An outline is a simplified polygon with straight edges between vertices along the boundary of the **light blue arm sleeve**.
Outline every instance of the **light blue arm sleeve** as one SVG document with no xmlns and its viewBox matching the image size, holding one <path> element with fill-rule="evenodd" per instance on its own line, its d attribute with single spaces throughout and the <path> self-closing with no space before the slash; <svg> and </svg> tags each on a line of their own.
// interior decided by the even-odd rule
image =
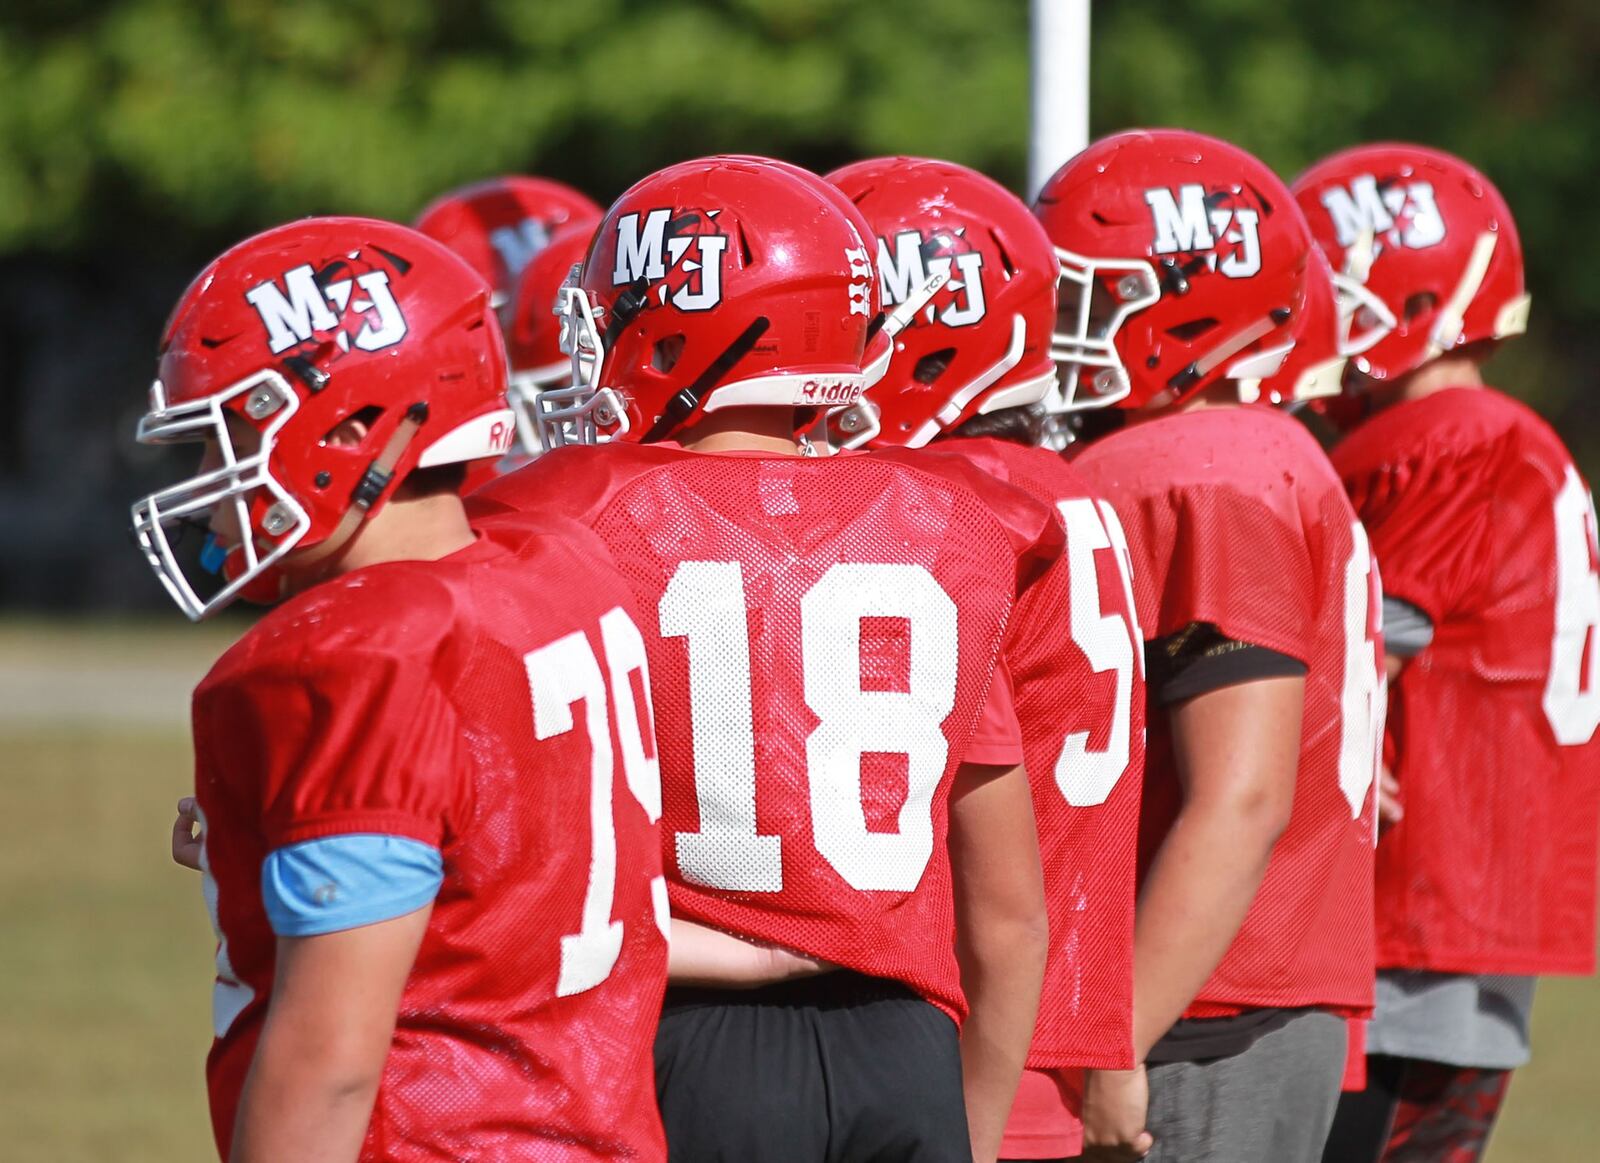
<svg viewBox="0 0 1600 1163">
<path fill-rule="evenodd" d="M 269 922 L 277 936 L 300 937 L 328 934 L 392 919 L 417 910 L 434 899 L 442 882 L 442 856 L 438 849 L 408 837 L 361 833 L 332 836 L 297 843 L 272 851 L 263 863 L 261 878 L 262 895 Z"/>
</svg>

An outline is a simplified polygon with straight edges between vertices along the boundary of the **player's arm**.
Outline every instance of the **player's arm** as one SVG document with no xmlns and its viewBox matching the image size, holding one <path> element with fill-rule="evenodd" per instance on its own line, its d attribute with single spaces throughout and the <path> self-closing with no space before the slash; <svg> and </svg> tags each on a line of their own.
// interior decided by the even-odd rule
<svg viewBox="0 0 1600 1163">
<path fill-rule="evenodd" d="M 231 1157 L 233 1163 L 263 1163 L 285 1160 L 349 1163 L 358 1157 L 392 1039 L 402 992 L 424 935 L 444 874 L 440 849 L 410 837 L 353 832 L 284 844 L 267 855 L 261 874 L 263 904 L 277 940 L 274 980 L 263 1027 L 241 1097 Z"/>
<path fill-rule="evenodd" d="M 670 984 L 715 988 L 752 988 L 825 973 L 838 968 L 833 964 L 794 950 L 762 943 L 675 917 L 671 923 L 668 975 Z"/>
<path fill-rule="evenodd" d="M 1435 630 L 1432 618 L 1418 606 L 1401 598 L 1386 595 L 1383 599 L 1383 619 L 1386 676 L 1391 684 L 1398 680 L 1408 662 L 1431 644 Z M 1385 764 L 1379 771 L 1377 785 L 1377 814 L 1380 828 L 1385 829 L 1400 821 L 1404 815 L 1399 782 Z"/>
<path fill-rule="evenodd" d="M 1210 627 L 1196 626 L 1190 638 L 1203 640 L 1188 656 L 1193 665 L 1178 675 L 1152 666 L 1152 697 L 1167 703 L 1174 755 L 1184 802 L 1147 873 L 1136 912 L 1134 962 L 1134 1040 L 1137 1065 L 1130 1071 L 1088 1071 L 1083 1112 L 1087 1159 L 1136 1159 L 1152 1142 L 1145 1128 L 1149 1093 L 1143 1063 L 1151 1048 L 1182 1014 L 1220 962 L 1239 931 L 1264 875 L 1275 843 L 1289 823 L 1297 774 L 1305 680 L 1303 664 L 1278 653 L 1223 640 Z"/>
<path fill-rule="evenodd" d="M 1264 875 L 1274 844 L 1288 825 L 1293 806 L 1305 681 L 1303 675 L 1266 678 L 1212 689 L 1170 708 L 1174 755 L 1184 800 L 1178 816 L 1150 867 L 1141 894 L 1135 925 L 1135 1050 L 1140 1061 L 1183 1012 L 1222 959 L 1240 927 Z"/>
<path fill-rule="evenodd" d="M 967 762 L 958 769 L 949 807 L 949 843 L 957 926 L 956 946 L 969 1013 L 960 1035 L 963 1082 L 973 1157 L 979 1163 L 995 1160 L 1034 1030 L 1048 947 L 1048 931 L 1032 801 L 1023 766 L 1000 767 Z"/>
<path fill-rule="evenodd" d="M 431 903 L 399 917 L 351 929 L 309 937 L 279 937 L 272 998 L 241 1097 L 230 1163 L 351 1163 L 358 1158 L 393 1035 L 400 998 L 431 914 Z"/>
</svg>

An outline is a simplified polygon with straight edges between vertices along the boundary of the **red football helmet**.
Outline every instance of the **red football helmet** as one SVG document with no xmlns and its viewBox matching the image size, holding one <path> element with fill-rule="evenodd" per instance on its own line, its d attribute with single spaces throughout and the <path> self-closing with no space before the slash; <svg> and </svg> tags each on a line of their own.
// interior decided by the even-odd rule
<svg viewBox="0 0 1600 1163">
<path fill-rule="evenodd" d="M 508 398 L 517 415 L 518 435 L 524 453 L 533 457 L 543 451 L 538 430 L 537 394 L 571 382 L 571 360 L 560 348 L 560 293 L 573 268 L 581 264 L 594 234 L 592 222 L 575 222 L 552 233 L 548 245 L 526 265 L 518 281 L 506 335 L 510 372 Z"/>
<path fill-rule="evenodd" d="M 1385 306 L 1361 285 L 1333 272 L 1319 249 L 1313 247 L 1304 308 L 1294 345 L 1277 372 L 1260 380 L 1241 379 L 1238 384 L 1242 401 L 1264 400 L 1273 404 L 1301 402 L 1339 395 L 1347 359 L 1366 351 L 1388 334 L 1395 321 Z"/>
<path fill-rule="evenodd" d="M 1060 300 L 1053 352 L 1060 368 L 1060 390 L 1047 403 L 1055 412 L 1114 406 L 1130 409 L 1178 403 L 1223 380 L 1257 380 L 1275 371 L 1293 342 L 1296 317 L 1304 300 L 1311 240 L 1304 220 L 1282 182 L 1258 159 L 1231 144 L 1187 130 L 1126 131 L 1098 141 L 1066 163 L 1044 186 L 1034 207 L 1061 262 Z"/>
<path fill-rule="evenodd" d="M 273 601 L 281 594 L 281 566 L 292 552 L 296 564 L 308 564 L 337 552 L 412 470 L 499 455 L 513 442 L 514 418 L 505 403 L 505 350 L 485 285 L 464 261 L 437 243 L 397 224 L 356 218 L 310 218 L 255 235 L 214 260 L 185 291 L 163 332 L 158 375 L 136 437 L 143 443 L 214 441 L 221 464 L 140 500 L 133 508 L 134 532 L 151 566 L 181 609 L 193 619 L 204 618 L 240 595 Z M 226 503 L 242 534 L 241 544 L 210 554 L 227 583 L 208 600 L 200 597 L 175 556 L 168 529 L 201 520 Z M 336 427 L 360 419 L 367 435 L 354 445 L 324 442 Z"/>
<path fill-rule="evenodd" d="M 442 243 L 467 260 L 491 286 L 496 310 L 509 309 L 523 268 L 550 242 L 557 230 L 585 225 L 591 228 L 600 220 L 601 208 L 586 195 L 562 183 L 541 178 L 507 175 L 458 188 L 437 198 L 418 216 L 414 228 Z"/>
<path fill-rule="evenodd" d="M 875 236 L 880 288 L 886 308 L 904 303 L 928 282 L 929 271 L 942 271 L 949 281 L 894 338 L 894 353 L 886 375 L 858 404 L 835 415 L 833 426 L 847 446 L 866 444 L 919 447 L 977 414 L 1036 403 L 1054 387 L 1055 371 L 1049 347 L 1055 312 L 1058 267 L 1050 240 L 1025 204 L 994 181 L 966 167 L 940 161 L 895 157 L 855 162 L 828 175 L 866 215 Z"/>
<path fill-rule="evenodd" d="M 576 279 L 563 290 L 563 347 L 572 358 L 573 384 L 538 396 L 544 446 L 615 439 L 653 441 L 665 438 L 706 412 L 734 406 L 821 408 L 853 403 L 863 391 L 869 327 L 878 318 L 877 280 L 858 214 L 836 188 L 796 167 L 749 157 L 715 157 L 676 164 L 638 182 L 608 210 Z"/>
<path fill-rule="evenodd" d="M 1385 304 L 1396 320 L 1392 331 L 1355 362 L 1358 370 L 1375 380 L 1394 379 L 1463 344 L 1521 334 L 1526 328 L 1530 299 L 1525 289 L 1521 243 L 1508 206 L 1490 181 L 1464 161 L 1436 150 L 1404 143 L 1357 146 L 1328 157 L 1301 174 L 1292 189 L 1333 269 L 1362 284 Z"/>
</svg>

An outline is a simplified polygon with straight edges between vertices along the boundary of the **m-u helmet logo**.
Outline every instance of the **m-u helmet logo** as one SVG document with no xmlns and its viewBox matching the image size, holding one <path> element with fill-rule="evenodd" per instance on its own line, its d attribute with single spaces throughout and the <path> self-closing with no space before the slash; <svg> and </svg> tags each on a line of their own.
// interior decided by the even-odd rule
<svg viewBox="0 0 1600 1163">
<path fill-rule="evenodd" d="M 1252 277 L 1261 270 L 1259 226 L 1261 210 L 1236 192 L 1220 188 L 1209 192 L 1200 184 L 1186 184 L 1174 189 L 1159 187 L 1144 190 L 1144 199 L 1151 212 L 1154 235 L 1152 252 L 1157 255 L 1182 254 L 1204 255 L 1204 268 L 1231 278 Z"/>
<path fill-rule="evenodd" d="M 1395 178 L 1381 180 L 1369 173 L 1353 178 L 1348 186 L 1336 183 L 1321 191 L 1319 199 L 1329 214 L 1339 246 L 1349 249 L 1366 233 L 1375 238 L 1377 251 L 1386 246 L 1422 249 L 1436 245 L 1445 239 L 1446 227 L 1438 209 L 1432 184 L 1426 181 L 1405 181 Z"/>
<path fill-rule="evenodd" d="M 721 210 L 678 210 L 658 207 L 642 214 L 635 212 L 622 215 L 616 220 L 615 258 L 612 280 L 614 286 L 626 286 L 643 279 L 651 285 L 649 294 L 659 305 L 669 303 L 683 311 L 706 311 L 720 304 L 723 292 L 723 264 L 730 240 L 715 224 Z"/>
<path fill-rule="evenodd" d="M 245 291 L 245 299 L 254 307 L 267 331 L 269 351 L 277 356 L 303 344 L 333 342 L 342 354 L 349 354 L 353 348 L 372 353 L 398 343 L 407 333 L 407 323 L 392 290 L 389 272 L 365 260 L 358 251 L 317 268 L 307 262 L 288 271 L 278 279 L 267 279 Z M 392 261 L 401 274 L 409 267 L 401 259 Z"/>
<path fill-rule="evenodd" d="M 526 218 L 515 224 L 498 227 L 490 231 L 488 237 L 510 277 L 514 280 L 534 258 L 549 245 L 551 233 L 545 222 L 534 218 Z"/>
<path fill-rule="evenodd" d="M 917 293 L 933 274 L 944 274 L 947 279 L 939 294 L 949 300 L 941 307 L 932 301 L 920 314 L 920 319 L 953 327 L 969 326 L 981 321 L 986 313 L 986 297 L 982 275 L 983 255 L 968 244 L 959 231 L 952 234 L 937 234 L 926 240 L 918 230 L 904 230 L 889 238 L 878 238 L 878 267 L 885 308 L 902 303 Z"/>
</svg>

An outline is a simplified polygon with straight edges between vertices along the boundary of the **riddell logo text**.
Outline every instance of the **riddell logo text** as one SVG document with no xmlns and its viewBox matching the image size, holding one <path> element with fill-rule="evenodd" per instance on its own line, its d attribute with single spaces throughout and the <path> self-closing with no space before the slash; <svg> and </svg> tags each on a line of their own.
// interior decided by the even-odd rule
<svg viewBox="0 0 1600 1163">
<path fill-rule="evenodd" d="M 490 427 L 490 447 L 494 453 L 501 454 L 509 452 L 513 445 L 515 434 L 515 424 L 497 421 Z"/>
<path fill-rule="evenodd" d="M 861 391 L 858 383 L 845 380 L 807 380 L 801 386 L 797 403 L 804 405 L 835 405 L 851 403 L 858 399 Z"/>
</svg>

